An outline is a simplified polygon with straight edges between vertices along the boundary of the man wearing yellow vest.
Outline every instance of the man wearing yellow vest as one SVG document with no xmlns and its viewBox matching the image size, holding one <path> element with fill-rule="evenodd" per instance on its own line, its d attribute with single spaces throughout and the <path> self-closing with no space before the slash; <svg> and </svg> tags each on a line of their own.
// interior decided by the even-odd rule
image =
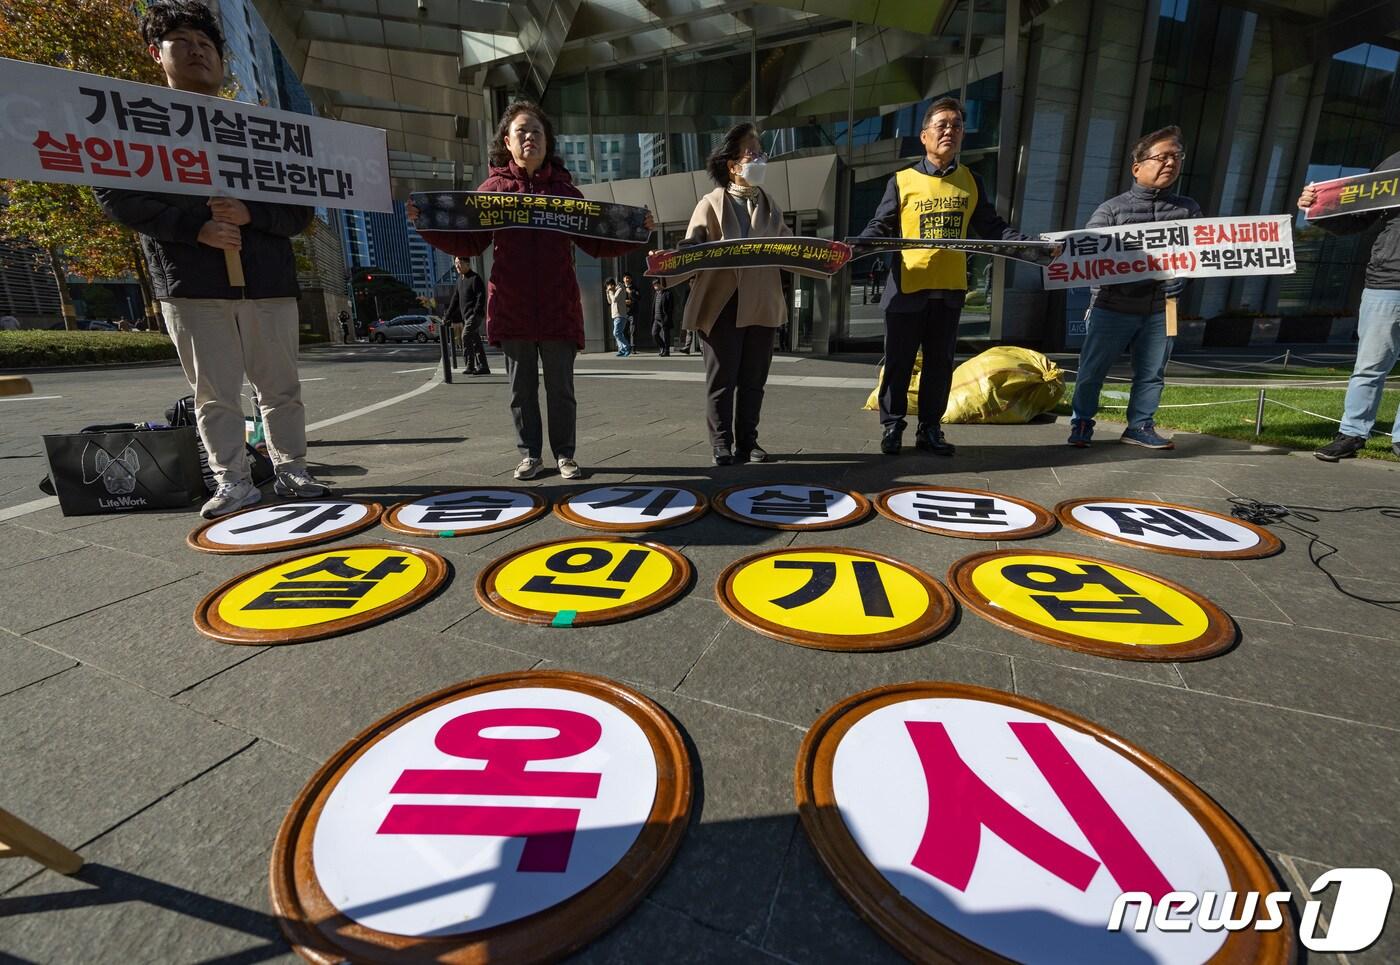
<svg viewBox="0 0 1400 965">
<path fill-rule="evenodd" d="M 909 385 L 917 352 L 922 348 L 923 362 L 919 386 L 916 448 L 951 457 L 955 447 L 946 441 L 940 424 L 949 396 L 959 319 L 967 288 L 966 254 L 948 249 L 908 249 L 898 253 L 881 301 L 886 323 L 884 375 L 878 392 L 882 433 L 881 452 L 892 455 L 901 452 Z M 998 215 L 980 179 L 956 160 L 964 135 L 964 110 L 959 100 L 949 97 L 935 100 L 924 115 L 920 139 L 926 151 L 925 159 L 893 176 L 874 215 L 859 237 L 869 238 L 982 238 L 1018 240 L 1026 239 Z"/>
</svg>

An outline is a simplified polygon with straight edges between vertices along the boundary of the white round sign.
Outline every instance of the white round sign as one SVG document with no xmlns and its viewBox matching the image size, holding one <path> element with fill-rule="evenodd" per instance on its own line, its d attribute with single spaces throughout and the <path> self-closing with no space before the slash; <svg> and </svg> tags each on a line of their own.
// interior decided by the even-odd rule
<svg viewBox="0 0 1400 965">
<path fill-rule="evenodd" d="M 686 488 L 670 486 L 620 484 L 615 486 L 597 487 L 570 495 L 556 504 L 554 512 L 566 520 L 582 526 L 613 531 L 633 531 L 661 528 L 682 523 L 697 517 L 704 512 L 706 504 L 703 496 Z"/>
<path fill-rule="evenodd" d="M 818 486 L 779 483 L 735 488 L 724 491 L 715 498 L 715 510 L 739 521 L 770 528 L 787 529 L 814 529 L 831 528 L 859 520 L 869 511 L 869 501 L 860 494 Z"/>
<path fill-rule="evenodd" d="M 655 754 L 644 730 L 617 706 L 580 691 L 540 686 L 490 690 L 445 703 L 407 722 L 373 744 L 345 771 L 321 810 L 311 846 L 316 877 L 327 898 L 345 916 L 376 931 L 412 937 L 462 935 L 525 918 L 578 894 L 617 865 L 644 829 L 656 795 L 658 774 Z"/>
<path fill-rule="evenodd" d="M 356 529 L 379 512 L 377 506 L 350 500 L 310 500 L 255 507 L 223 518 L 196 531 L 192 538 L 200 548 L 209 549 L 229 548 L 233 549 L 262 547 L 274 549 L 291 545 L 303 545 Z"/>
<path fill-rule="evenodd" d="M 1227 868 L 1206 830 L 1166 787 L 1137 764 L 1090 735 L 1025 709 L 985 700 L 923 697 L 886 704 L 862 716 L 841 737 L 830 769 L 833 793 L 840 815 L 861 853 L 899 894 L 947 929 L 1012 960 L 1075 965 L 1092 962 L 1204 962 L 1227 941 L 1225 931 L 1111 931 L 1106 928 L 1116 899 L 1125 891 L 1223 893 L 1233 889 Z"/>
<path fill-rule="evenodd" d="M 392 507 L 384 523 L 397 531 L 411 533 L 464 535 L 474 532 L 501 529 L 524 521 L 542 511 L 543 505 L 541 498 L 522 490 L 475 488 L 464 490 L 437 493 Z"/>
<path fill-rule="evenodd" d="M 1066 524 L 1095 536 L 1165 552 L 1185 555 L 1241 557 L 1264 556 L 1276 551 L 1279 545 L 1277 538 L 1265 530 L 1222 515 L 1178 505 L 1148 501 L 1121 499 L 1077 499 L 1061 504 L 1057 510 Z"/>
<path fill-rule="evenodd" d="M 1038 522 L 1036 514 L 1024 506 L 993 494 L 975 495 L 966 491 L 927 488 L 912 490 L 904 490 L 890 496 L 885 503 L 891 513 L 914 525 L 974 534 L 991 534 L 1004 535 L 1029 528 Z"/>
</svg>

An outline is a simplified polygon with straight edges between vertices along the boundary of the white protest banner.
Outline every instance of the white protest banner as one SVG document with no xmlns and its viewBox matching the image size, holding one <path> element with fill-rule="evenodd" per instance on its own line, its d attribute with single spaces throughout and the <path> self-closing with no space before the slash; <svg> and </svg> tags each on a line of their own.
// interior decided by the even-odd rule
<svg viewBox="0 0 1400 965">
<path fill-rule="evenodd" d="M 91 74 L 0 58 L 0 178 L 243 199 L 335 208 L 392 212 L 386 138 L 384 130 Z"/>
<path fill-rule="evenodd" d="M 1293 273 L 1296 269 L 1290 215 L 1263 215 L 1148 223 L 1043 234 L 1042 238 L 1064 242 L 1065 248 L 1057 258 L 1041 270 L 1046 290 L 1129 283 L 1152 279 L 1228 277 Z"/>
</svg>

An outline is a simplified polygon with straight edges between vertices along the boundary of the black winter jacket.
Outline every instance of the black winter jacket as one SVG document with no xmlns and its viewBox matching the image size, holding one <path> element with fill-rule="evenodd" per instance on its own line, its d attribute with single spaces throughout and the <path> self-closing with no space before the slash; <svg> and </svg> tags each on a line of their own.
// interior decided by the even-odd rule
<svg viewBox="0 0 1400 965">
<path fill-rule="evenodd" d="M 460 274 L 456 282 L 455 288 L 444 315 L 449 324 L 463 324 L 466 329 L 473 331 L 479 327 L 485 316 L 486 302 L 486 288 L 480 275 L 475 272 L 468 274 Z"/>
<path fill-rule="evenodd" d="M 1202 216 L 1201 208 L 1193 199 L 1163 190 L 1143 187 L 1135 182 L 1128 191 L 1103 202 L 1088 220 L 1086 229 L 1197 218 Z M 1177 296 L 1186 287 L 1184 278 L 1165 282 L 1152 280 L 1115 285 L 1106 285 L 1093 289 L 1090 305 L 1104 310 L 1134 314 L 1146 314 L 1164 311 L 1166 296 Z"/>
<path fill-rule="evenodd" d="M 1372 246 L 1365 277 L 1365 287 L 1370 289 L 1400 290 L 1400 208 L 1390 208 L 1378 211 L 1322 219 L 1314 223 L 1325 230 L 1337 234 L 1355 234 L 1363 232 L 1379 224 L 1381 229 Z M 1385 171 L 1400 168 L 1400 152 L 1384 159 L 1374 170 Z"/>
<path fill-rule="evenodd" d="M 672 325 L 672 312 L 671 293 L 665 289 L 652 292 L 652 323 L 669 329 Z"/>
<path fill-rule="evenodd" d="M 295 262 L 290 239 L 308 228 L 314 212 L 311 207 L 244 200 L 252 220 L 242 227 L 242 261 L 247 288 L 229 286 L 224 252 L 197 241 L 200 229 L 212 216 L 205 197 L 95 188 L 96 199 L 108 217 L 138 232 L 151 272 L 155 298 L 261 299 L 299 296 Z"/>
</svg>

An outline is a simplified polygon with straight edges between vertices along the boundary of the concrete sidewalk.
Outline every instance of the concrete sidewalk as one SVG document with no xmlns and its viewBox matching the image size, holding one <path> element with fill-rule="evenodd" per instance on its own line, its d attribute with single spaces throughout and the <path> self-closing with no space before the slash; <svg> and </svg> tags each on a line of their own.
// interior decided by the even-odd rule
<svg viewBox="0 0 1400 965">
<path fill-rule="evenodd" d="M 761 546 L 838 544 L 886 552 L 943 579 L 951 562 L 991 545 L 924 534 L 875 516 L 848 530 L 797 534 L 746 527 L 714 515 L 651 536 L 682 551 L 698 569 L 693 590 L 667 609 L 626 623 L 564 632 L 510 623 L 478 608 L 471 586 L 477 571 L 512 548 L 583 532 L 548 515 L 521 528 L 455 539 L 417 540 L 374 528 L 361 538 L 418 543 L 446 556 L 455 571 L 444 592 L 419 609 L 363 632 L 298 646 L 234 647 L 203 638 L 190 622 L 195 605 L 214 586 L 265 558 L 208 556 L 185 546 L 196 512 L 65 518 L 51 507 L 0 524 L 0 804 L 80 851 L 89 864 L 71 880 L 22 860 L 0 862 L 0 957 L 32 962 L 272 960 L 291 956 L 268 907 L 267 861 L 278 825 L 299 788 L 328 756 L 373 720 L 423 694 L 478 675 L 534 667 L 582 670 L 626 681 L 667 708 L 690 741 L 699 783 L 693 824 L 670 871 L 635 912 L 577 958 L 582 961 L 871 962 L 899 959 L 853 912 L 821 871 L 795 816 L 791 769 L 805 729 L 832 703 L 870 686 L 915 679 L 959 681 L 1018 692 L 1077 712 L 1153 752 L 1202 787 L 1247 830 L 1297 897 L 1326 868 L 1376 865 L 1400 878 L 1400 613 L 1344 598 L 1308 560 L 1305 540 L 1280 528 L 1287 550 L 1271 559 L 1235 562 L 1153 554 L 1060 529 L 1022 546 L 1078 551 L 1144 568 L 1203 592 L 1236 619 L 1242 640 L 1226 654 L 1193 664 L 1139 663 L 1096 658 L 1037 643 L 966 613 L 938 640 L 898 652 L 841 654 L 787 646 L 732 623 L 712 597 L 722 567 Z M 1183 433 L 1169 454 L 1118 445 L 1108 425 L 1088 452 L 1066 448 L 1064 423 L 947 429 L 957 457 L 880 456 L 876 415 L 859 409 L 875 375 L 871 360 L 796 360 L 774 364 L 760 436 L 776 463 L 718 469 L 710 465 L 697 360 L 587 356 L 579 361 L 579 458 L 591 484 L 668 479 L 709 493 L 745 480 L 817 483 L 869 493 L 921 481 L 1002 491 L 1050 506 L 1068 497 L 1141 495 L 1228 513 L 1230 496 L 1323 507 L 1400 505 L 1400 467 L 1386 463 L 1324 464 L 1310 457 Z M 516 460 L 502 373 L 425 389 L 434 361 L 426 352 L 359 347 L 307 355 L 303 369 L 312 434 L 311 464 L 345 495 L 391 502 L 455 485 L 509 485 Z M 182 390 L 178 369 L 43 375 L 34 394 L 61 398 L 7 403 L 0 425 L 0 511 L 30 503 L 44 466 L 39 433 L 118 419 L 155 418 Z M 1400 600 L 1399 522 L 1370 513 L 1324 514 L 1312 528 L 1341 551 L 1326 563 L 1352 591 Z M 1350 961 L 1400 962 L 1400 911 L 1395 904 L 1381 943 Z M 553 497 L 580 488 L 551 473 L 530 484 Z M 401 395 L 403 400 L 338 422 L 336 418 Z"/>
</svg>

